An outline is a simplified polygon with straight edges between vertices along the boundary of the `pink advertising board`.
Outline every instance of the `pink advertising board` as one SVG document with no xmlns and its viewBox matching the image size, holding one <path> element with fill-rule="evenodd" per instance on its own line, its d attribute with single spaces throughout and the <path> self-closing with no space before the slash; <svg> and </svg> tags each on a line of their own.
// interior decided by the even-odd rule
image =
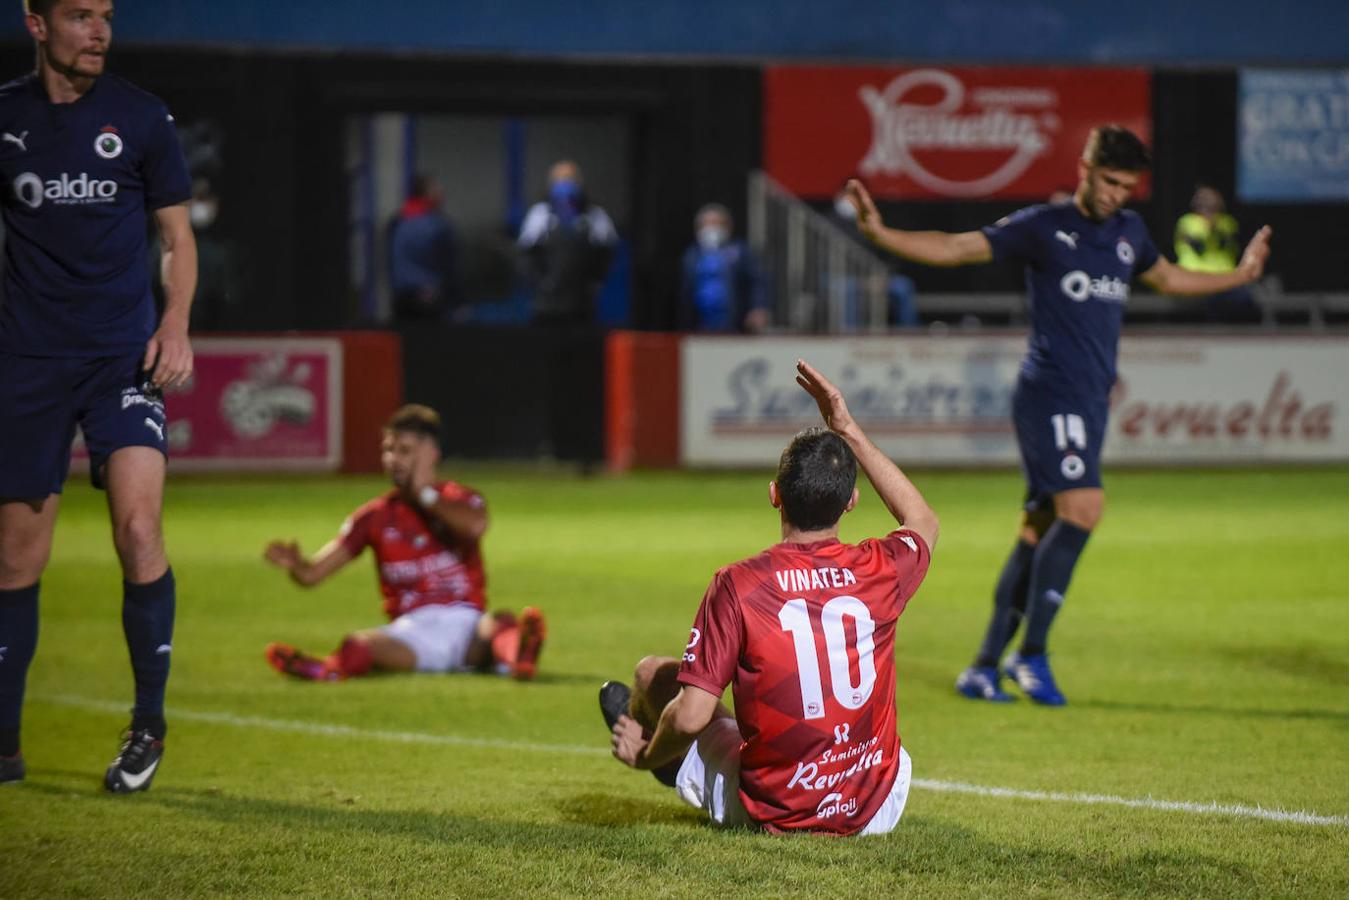
<svg viewBox="0 0 1349 900">
<path fill-rule="evenodd" d="M 255 338 L 202 338 L 194 340 L 195 370 L 190 382 L 166 392 L 170 471 L 298 470 L 331 471 L 340 467 L 342 455 L 342 346 L 340 340 L 328 338 L 259 337 Z M 87 467 L 88 459 L 77 436 L 74 461 Z"/>
</svg>

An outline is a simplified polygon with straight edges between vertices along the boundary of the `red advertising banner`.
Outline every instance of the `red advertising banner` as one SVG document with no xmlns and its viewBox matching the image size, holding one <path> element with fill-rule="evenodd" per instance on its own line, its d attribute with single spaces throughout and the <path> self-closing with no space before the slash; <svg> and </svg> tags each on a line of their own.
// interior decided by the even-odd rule
<svg viewBox="0 0 1349 900">
<path fill-rule="evenodd" d="M 769 175 L 798 196 L 818 198 L 833 197 L 847 177 L 861 176 L 876 196 L 888 199 L 1044 199 L 1055 190 L 1076 185 L 1076 163 L 1092 127 L 1117 122 L 1151 143 L 1150 80 L 1146 70 L 1131 68 L 935 67 L 773 66 L 764 70 L 764 166 Z M 1135 196 L 1146 198 L 1148 187 L 1145 179 Z"/>
<path fill-rule="evenodd" d="M 170 470 L 187 471 L 225 470 L 336 470 L 342 462 L 342 342 L 334 338 L 203 338 L 192 341 L 195 355 L 194 375 L 187 384 L 166 392 Z M 74 456 L 87 466 L 87 455 L 78 441 Z"/>
</svg>

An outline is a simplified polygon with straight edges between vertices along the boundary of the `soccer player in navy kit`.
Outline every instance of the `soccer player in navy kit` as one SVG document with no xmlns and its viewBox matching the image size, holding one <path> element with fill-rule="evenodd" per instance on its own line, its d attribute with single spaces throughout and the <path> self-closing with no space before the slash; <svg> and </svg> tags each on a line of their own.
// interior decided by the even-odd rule
<svg viewBox="0 0 1349 900">
<path fill-rule="evenodd" d="M 956 266 L 1008 259 L 1024 261 L 1032 330 L 1013 396 L 1013 420 L 1028 487 L 1019 537 L 995 587 L 993 614 L 974 663 L 959 676 L 955 688 L 967 697 L 1001 703 L 1012 699 L 1001 687 L 998 661 L 1023 619 L 1025 626 L 1021 646 L 1003 661 L 1002 670 L 1036 703 L 1057 706 L 1066 702 L 1053 677 L 1045 650 L 1049 628 L 1063 601 L 1075 565 L 1104 509 L 1099 458 L 1107 421 L 1109 393 L 1115 381 L 1118 338 L 1132 279 L 1138 278 L 1159 294 L 1200 296 L 1226 291 L 1258 280 L 1269 252 L 1270 228 L 1262 228 L 1251 240 L 1236 271 L 1213 275 L 1184 270 L 1160 256 L 1139 216 L 1122 207 L 1150 162 L 1148 150 L 1133 133 L 1115 124 L 1093 129 L 1078 165 L 1079 184 L 1070 203 L 1030 206 L 980 231 L 957 233 L 901 231 L 884 226 L 867 190 L 855 179 L 847 185 L 861 231 L 877 245 L 904 258 L 936 266 Z"/>
<path fill-rule="evenodd" d="M 103 71 L 111 37 L 112 0 L 27 0 L 26 25 L 36 44 L 37 71 L 0 87 L 0 173 L 4 191 L 5 258 L 0 326 L 0 782 L 22 780 L 25 771 L 18 738 L 25 682 L 37 641 L 39 579 L 46 564 L 77 423 L 90 453 L 93 482 L 107 491 L 113 538 L 124 576 L 122 620 L 135 680 L 135 705 L 120 751 L 105 773 L 105 788 L 120 793 L 146 789 L 159 765 L 165 733 L 163 702 L 172 646 L 175 587 L 163 545 L 161 515 L 167 446 L 162 389 L 185 382 L 193 370 L 187 323 L 196 280 L 196 250 L 186 208 L 191 186 L 172 118 L 160 100 Z M 157 323 L 147 271 L 147 216 L 151 211 L 158 226 L 166 303 Z"/>
</svg>

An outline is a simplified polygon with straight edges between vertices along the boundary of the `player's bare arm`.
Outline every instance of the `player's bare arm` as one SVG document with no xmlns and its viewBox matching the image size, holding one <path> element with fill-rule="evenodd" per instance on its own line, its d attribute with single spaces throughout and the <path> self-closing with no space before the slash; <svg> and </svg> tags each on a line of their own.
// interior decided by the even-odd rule
<svg viewBox="0 0 1349 900">
<path fill-rule="evenodd" d="M 489 522 L 488 516 L 484 503 L 478 502 L 448 499 L 440 495 L 433 486 L 427 485 L 417 489 L 418 500 L 428 514 L 448 527 L 455 536 L 465 540 L 479 540 L 486 532 Z"/>
<path fill-rule="evenodd" d="M 923 538 L 930 550 L 935 548 L 939 532 L 939 519 L 921 494 L 903 473 L 865 434 L 848 410 L 842 392 L 819 372 L 803 360 L 797 360 L 797 381 L 815 400 L 826 425 L 846 441 L 883 502 L 899 523 Z"/>
<path fill-rule="evenodd" d="M 1262 277 L 1265 265 L 1270 253 L 1271 227 L 1263 226 L 1253 237 L 1247 246 L 1238 265 L 1231 273 L 1208 273 L 1192 271 L 1179 267 L 1162 256 L 1153 267 L 1138 277 L 1157 293 L 1178 296 L 1202 296 L 1220 293 L 1258 281 Z"/>
<path fill-rule="evenodd" d="M 186 382 L 193 371 L 193 354 L 188 334 L 190 310 L 197 283 L 197 250 L 186 204 L 179 204 L 155 210 L 161 243 L 161 275 L 165 299 L 165 309 L 158 328 L 147 344 L 143 369 L 153 369 L 152 379 L 159 387 L 170 387 Z"/>
<path fill-rule="evenodd" d="M 857 225 L 860 232 L 876 245 L 902 258 L 936 267 L 952 267 L 989 262 L 993 257 L 992 248 L 985 235 L 979 231 L 956 233 L 932 231 L 905 231 L 885 226 L 868 191 L 857 179 L 851 179 L 846 186 L 847 195 L 857 212 Z"/>
<path fill-rule="evenodd" d="M 354 558 L 339 539 L 325 544 L 311 559 L 306 559 L 300 550 L 297 542 L 274 540 L 268 544 L 264 551 L 264 558 L 269 562 L 287 571 L 294 582 L 305 587 L 310 587 L 318 584 L 339 570 Z"/>
<path fill-rule="evenodd" d="M 638 769 L 655 769 L 686 753 L 697 737 L 713 720 L 719 705 L 719 697 L 697 687 L 685 685 L 663 710 L 655 731 L 649 741 L 645 738 L 642 727 L 637 721 L 625 715 L 620 717 L 612 732 L 613 755 L 628 766 Z"/>
</svg>

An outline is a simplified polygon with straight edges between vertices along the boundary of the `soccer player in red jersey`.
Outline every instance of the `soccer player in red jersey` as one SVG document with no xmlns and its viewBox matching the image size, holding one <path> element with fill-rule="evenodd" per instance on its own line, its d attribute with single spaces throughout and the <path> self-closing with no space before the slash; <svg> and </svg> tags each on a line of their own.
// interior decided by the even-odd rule
<svg viewBox="0 0 1349 900">
<path fill-rule="evenodd" d="M 911 764 L 897 733 L 893 653 L 896 621 L 926 575 L 939 520 L 914 485 L 867 437 L 849 413 L 840 391 L 810 365 L 798 360 L 798 382 L 816 400 L 828 428 L 810 428 L 796 435 L 783 453 L 768 498 L 780 514 L 782 542 L 717 572 L 699 608 L 682 659 L 647 657 L 638 664 L 632 691 L 613 681 L 601 688 L 601 708 L 612 729 L 613 755 L 632 768 L 649 769 L 719 825 L 756 827 L 777 832 L 808 831 L 843 835 L 886 833 L 899 822 L 911 780 Z M 857 504 L 856 471 L 858 463 L 901 528 L 853 546 L 838 540 L 838 520 Z M 728 683 L 734 690 L 735 714 L 718 702 Z"/>
<path fill-rule="evenodd" d="M 533 678 L 546 630 L 542 613 L 526 606 L 518 620 L 508 612 L 485 613 L 485 571 L 479 544 L 489 522 L 483 496 L 456 482 L 435 480 L 440 453 L 441 420 L 435 410 L 415 404 L 402 407 L 391 418 L 383 431 L 382 462 L 394 489 L 360 507 L 343 525 L 338 536 L 306 560 L 295 541 L 272 541 L 265 550 L 265 559 L 288 572 L 294 582 L 307 588 L 319 584 L 358 556 L 366 546 L 372 547 L 389 625 L 348 634 L 333 654 L 321 659 L 279 642 L 267 645 L 266 658 L 279 672 L 308 680 L 334 681 L 378 671 L 494 671 L 524 680 Z"/>
</svg>

